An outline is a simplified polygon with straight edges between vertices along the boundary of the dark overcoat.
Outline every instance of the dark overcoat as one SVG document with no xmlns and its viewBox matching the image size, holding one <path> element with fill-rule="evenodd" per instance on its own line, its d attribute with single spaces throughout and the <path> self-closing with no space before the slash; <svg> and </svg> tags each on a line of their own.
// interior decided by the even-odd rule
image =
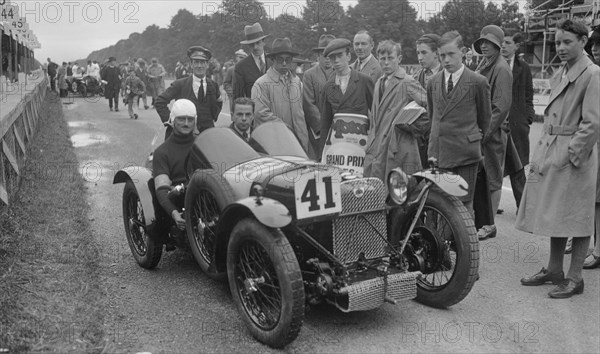
<svg viewBox="0 0 600 354">
<path fill-rule="evenodd" d="M 527 63 L 515 57 L 512 72 L 513 77 L 512 92 L 512 102 L 508 119 L 510 131 L 520 161 L 523 166 L 529 164 L 530 147 L 529 134 L 531 125 L 535 116 L 535 112 L 533 104 L 533 95 L 532 76 L 531 71 Z"/>
<path fill-rule="evenodd" d="M 256 63 L 252 55 L 249 55 L 235 65 L 232 82 L 232 87 L 233 99 L 241 97 L 246 97 L 250 98 L 252 93 L 252 88 L 256 80 L 263 75 Z M 267 62 L 265 62 L 265 72 L 268 70 L 269 66 Z"/>
</svg>

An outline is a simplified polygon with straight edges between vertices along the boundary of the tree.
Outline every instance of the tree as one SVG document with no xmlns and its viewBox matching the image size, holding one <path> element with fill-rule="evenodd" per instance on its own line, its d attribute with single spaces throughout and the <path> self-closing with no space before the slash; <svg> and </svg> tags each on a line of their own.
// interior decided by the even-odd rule
<svg viewBox="0 0 600 354">
<path fill-rule="evenodd" d="M 376 1 L 368 0 L 359 0 L 357 6 L 348 8 L 347 19 L 347 29 L 351 31 L 349 38 L 353 38 L 354 34 L 359 30 L 364 29 L 368 31 L 376 42 L 388 39 L 401 43 L 403 50 L 403 62 L 408 64 L 417 62 L 416 58 L 415 43 L 422 32 L 417 22 L 417 12 L 410 4 L 407 0 L 380 0 Z"/>
</svg>

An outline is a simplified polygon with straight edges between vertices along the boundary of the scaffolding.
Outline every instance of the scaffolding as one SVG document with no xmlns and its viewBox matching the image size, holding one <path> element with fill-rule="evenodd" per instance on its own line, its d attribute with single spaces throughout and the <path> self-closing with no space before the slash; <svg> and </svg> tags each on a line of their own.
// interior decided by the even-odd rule
<svg viewBox="0 0 600 354">
<path fill-rule="evenodd" d="M 536 77 L 541 78 L 545 78 L 551 76 L 556 68 L 561 65 L 553 46 L 554 40 L 556 22 L 565 18 L 583 20 L 588 26 L 593 27 L 600 25 L 600 0 L 575 0 L 563 1 L 558 7 L 550 9 L 540 9 L 552 1 L 549 0 L 530 10 L 525 19 L 525 31 L 527 34 L 527 39 L 525 51 Z"/>
</svg>

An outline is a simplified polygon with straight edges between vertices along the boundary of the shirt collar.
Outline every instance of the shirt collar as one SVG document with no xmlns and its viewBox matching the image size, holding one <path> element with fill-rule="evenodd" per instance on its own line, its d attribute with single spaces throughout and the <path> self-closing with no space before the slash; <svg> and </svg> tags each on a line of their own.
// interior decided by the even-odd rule
<svg viewBox="0 0 600 354">
<path fill-rule="evenodd" d="M 465 66 L 461 62 L 461 65 L 459 69 L 456 72 L 452 73 L 453 83 L 455 86 L 456 84 L 462 75 L 464 71 Z M 451 74 L 447 69 L 444 69 L 444 74 L 445 82 L 447 83 Z"/>
<path fill-rule="evenodd" d="M 370 61 L 372 56 L 372 53 L 370 53 L 366 58 L 361 61 L 362 60 L 358 60 L 359 64 L 359 66 L 363 66 L 367 64 L 366 63 Z"/>
</svg>

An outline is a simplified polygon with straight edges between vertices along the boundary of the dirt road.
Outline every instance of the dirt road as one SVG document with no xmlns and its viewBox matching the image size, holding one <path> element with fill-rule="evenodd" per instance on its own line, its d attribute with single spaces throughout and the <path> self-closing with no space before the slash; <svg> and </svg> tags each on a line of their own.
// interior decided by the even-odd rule
<svg viewBox="0 0 600 354">
<path fill-rule="evenodd" d="M 497 217 L 498 238 L 481 242 L 480 278 L 467 299 L 447 310 L 433 309 L 411 301 L 394 306 L 386 305 L 375 311 L 344 314 L 331 307 L 325 306 L 309 309 L 299 338 L 285 349 L 289 352 L 590 352 L 600 352 L 599 330 L 600 322 L 599 270 L 585 271 L 585 293 L 567 300 L 552 300 L 546 294 L 552 286 L 524 287 L 518 283 L 522 275 L 535 273 L 546 264 L 550 245 L 546 238 L 529 236 L 514 230 L 515 208 L 511 191 L 506 187 L 503 194 L 504 215 Z M 107 352 L 270 352 L 274 351 L 258 343 L 247 333 L 233 305 L 227 285 L 214 282 L 204 275 L 191 256 L 182 251 L 166 253 L 156 270 L 148 271 L 136 266 L 125 239 L 121 210 L 122 185 L 112 185 L 112 178 L 117 171 L 126 166 L 143 164 L 149 152 L 152 139 L 161 125 L 155 110 L 140 110 L 140 120 L 129 120 L 125 108 L 118 112 L 109 112 L 106 100 L 74 98 L 72 104 L 63 105 L 83 175 L 87 182 L 94 235 L 101 246 L 102 282 L 108 296 L 105 329 L 111 343 L 107 348 Z M 218 125 L 228 125 L 228 116 L 223 114 Z M 533 135 L 539 134 L 539 126 L 535 126 Z M 565 256 L 565 269 L 571 257 Z"/>
</svg>

